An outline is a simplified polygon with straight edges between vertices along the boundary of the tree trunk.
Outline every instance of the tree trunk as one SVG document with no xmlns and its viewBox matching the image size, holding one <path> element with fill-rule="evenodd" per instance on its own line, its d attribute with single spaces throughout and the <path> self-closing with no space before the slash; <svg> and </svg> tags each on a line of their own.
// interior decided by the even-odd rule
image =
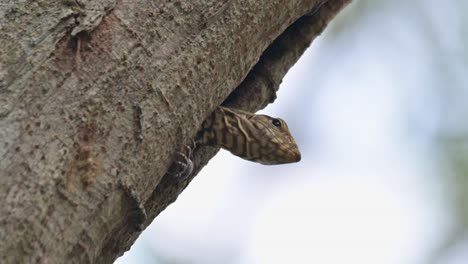
<svg viewBox="0 0 468 264">
<path fill-rule="evenodd" d="M 206 147 L 197 148 L 194 153 L 194 174 L 187 179 L 178 180 L 166 173 L 183 144 L 190 144 L 205 117 L 219 104 L 255 111 L 273 101 L 282 77 L 329 21 L 350 0 L 201 0 L 187 1 L 155 0 L 151 1 L 85 0 L 39 0 L 35 1 L 1 1 L 0 6 L 0 170 L 0 258 L 3 263 L 110 263 L 128 249 L 141 231 L 165 208 L 174 201 L 189 182 L 218 150 Z"/>
</svg>

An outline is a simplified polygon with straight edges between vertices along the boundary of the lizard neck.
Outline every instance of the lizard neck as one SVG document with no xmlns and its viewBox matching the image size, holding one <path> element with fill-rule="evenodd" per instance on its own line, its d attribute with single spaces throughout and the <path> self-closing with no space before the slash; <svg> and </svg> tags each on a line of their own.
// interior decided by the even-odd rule
<svg viewBox="0 0 468 264">
<path fill-rule="evenodd" d="M 251 141 L 251 137 L 249 135 L 250 130 L 247 126 L 247 118 L 253 114 L 239 110 L 222 107 L 218 107 L 204 123 L 203 122 L 200 138 L 202 144 L 221 147 L 226 149 L 237 155 L 244 156 L 247 149 L 246 145 Z"/>
</svg>

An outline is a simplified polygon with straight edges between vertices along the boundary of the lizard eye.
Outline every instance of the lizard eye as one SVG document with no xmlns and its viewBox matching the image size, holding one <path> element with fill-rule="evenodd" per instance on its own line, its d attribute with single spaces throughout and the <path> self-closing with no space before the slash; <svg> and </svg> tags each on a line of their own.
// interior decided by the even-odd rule
<svg viewBox="0 0 468 264">
<path fill-rule="evenodd" d="M 281 127 L 281 122 L 277 119 L 272 119 L 272 124 L 277 127 Z"/>
</svg>

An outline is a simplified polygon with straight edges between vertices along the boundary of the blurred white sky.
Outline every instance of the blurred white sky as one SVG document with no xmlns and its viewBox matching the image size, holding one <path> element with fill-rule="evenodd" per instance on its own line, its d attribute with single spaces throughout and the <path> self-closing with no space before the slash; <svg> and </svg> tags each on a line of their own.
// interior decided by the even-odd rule
<svg viewBox="0 0 468 264">
<path fill-rule="evenodd" d="M 428 263 L 432 252 L 440 247 L 454 220 L 448 214 L 438 176 L 441 172 L 431 151 L 433 138 L 441 118 L 440 87 L 446 77 L 438 78 L 437 56 L 456 56 L 461 42 L 452 43 L 459 40 L 462 23 L 457 21 L 456 15 L 467 14 L 457 10 L 455 0 L 445 2 L 441 7 L 438 1 L 383 1 L 379 4 L 361 0 L 348 7 L 307 51 L 284 79 L 277 101 L 261 112 L 286 119 L 302 153 L 302 162 L 295 164 L 276 166 L 265 166 L 247 162 L 222 150 L 208 165 L 169 208 L 164 211 L 142 234 L 130 251 L 115 263 L 269 264 L 274 263 L 372 263 L 405 264 Z M 467 263 L 468 242 L 460 245 L 437 263 L 444 264 Z M 463 73 L 446 69 L 444 75 L 455 76 L 460 84 L 468 84 Z M 434 39 L 442 47 L 443 53 L 434 54 Z M 447 31 L 444 25 L 451 19 L 456 21 Z"/>
</svg>

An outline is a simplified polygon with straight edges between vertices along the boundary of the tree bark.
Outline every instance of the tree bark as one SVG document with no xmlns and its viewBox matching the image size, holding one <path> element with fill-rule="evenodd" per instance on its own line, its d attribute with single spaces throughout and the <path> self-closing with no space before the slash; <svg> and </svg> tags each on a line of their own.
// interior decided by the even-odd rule
<svg viewBox="0 0 468 264">
<path fill-rule="evenodd" d="M 128 249 L 141 231 L 165 208 L 173 202 L 190 181 L 218 150 L 201 146 L 194 151 L 194 173 L 188 179 L 178 180 L 166 173 L 184 144 L 190 144 L 205 117 L 220 104 L 255 111 L 272 102 L 282 78 L 316 36 L 320 34 L 330 20 L 350 0 L 196 0 L 192 1 L 156 0 L 152 1 L 84 0 L 38 0 L 34 1 L 6 1 L 0 3 L 0 160 L 0 258 L 3 263 L 110 263 Z"/>
</svg>

